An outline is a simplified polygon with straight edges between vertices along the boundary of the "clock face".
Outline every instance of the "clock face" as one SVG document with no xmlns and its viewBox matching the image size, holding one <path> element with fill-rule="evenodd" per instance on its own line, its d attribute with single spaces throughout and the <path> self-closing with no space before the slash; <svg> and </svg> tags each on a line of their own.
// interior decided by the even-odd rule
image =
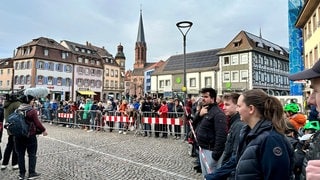
<svg viewBox="0 0 320 180">
<path fill-rule="evenodd" d="M 179 77 L 176 78 L 176 83 L 180 84 L 181 82 L 181 78 Z"/>
</svg>

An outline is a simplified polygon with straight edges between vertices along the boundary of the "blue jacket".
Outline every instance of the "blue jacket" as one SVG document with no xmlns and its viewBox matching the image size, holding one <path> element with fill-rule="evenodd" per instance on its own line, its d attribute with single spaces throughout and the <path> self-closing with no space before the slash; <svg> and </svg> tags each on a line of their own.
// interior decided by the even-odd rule
<svg viewBox="0 0 320 180">
<path fill-rule="evenodd" d="M 244 126 L 240 134 L 240 141 L 236 156 L 235 154 L 228 162 L 212 174 L 206 175 L 206 180 L 219 179 L 226 179 L 231 174 L 235 173 L 235 179 L 245 180 L 250 179 L 257 179 L 288 180 L 292 178 L 292 171 L 294 162 L 293 157 L 293 151 L 290 144 L 285 136 L 277 132 L 273 127 L 271 121 L 260 120 L 251 131 L 250 126 Z"/>
<path fill-rule="evenodd" d="M 239 113 L 237 113 L 230 118 L 230 123 L 231 125 L 229 130 L 225 147 L 224 152 L 222 159 L 222 165 L 227 162 L 228 162 L 232 155 L 236 154 L 236 151 L 239 143 L 240 137 L 240 132 L 242 128 L 245 124 L 240 120 L 240 116 Z"/>
</svg>

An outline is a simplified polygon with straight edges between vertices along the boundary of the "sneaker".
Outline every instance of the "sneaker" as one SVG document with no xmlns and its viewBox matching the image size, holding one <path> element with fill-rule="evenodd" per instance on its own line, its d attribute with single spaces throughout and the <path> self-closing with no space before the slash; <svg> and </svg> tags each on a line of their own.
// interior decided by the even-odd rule
<svg viewBox="0 0 320 180">
<path fill-rule="evenodd" d="M 121 132 L 123 131 L 119 131 L 119 134 L 123 133 Z"/>
<path fill-rule="evenodd" d="M 20 168 L 19 167 L 17 163 L 16 165 L 14 165 L 12 166 L 12 170 L 16 170 Z"/>
<path fill-rule="evenodd" d="M 41 174 L 39 173 L 33 173 L 32 175 L 31 173 L 27 179 L 30 180 L 38 178 Z"/>
<path fill-rule="evenodd" d="M 86 131 L 88 132 L 93 132 L 92 128 L 91 130 Z"/>
<path fill-rule="evenodd" d="M 7 167 L 7 165 L 1 165 L 1 170 L 5 170 Z"/>
<path fill-rule="evenodd" d="M 128 133 L 124 131 L 123 134 L 126 135 Z"/>
<path fill-rule="evenodd" d="M 25 179 L 25 175 L 20 174 L 19 177 L 18 175 L 19 180 L 24 180 Z"/>
</svg>

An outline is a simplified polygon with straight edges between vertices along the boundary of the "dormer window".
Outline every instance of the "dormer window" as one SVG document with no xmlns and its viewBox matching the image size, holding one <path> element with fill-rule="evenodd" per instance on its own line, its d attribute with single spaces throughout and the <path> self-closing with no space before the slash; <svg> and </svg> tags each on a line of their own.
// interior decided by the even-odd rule
<svg viewBox="0 0 320 180">
<path fill-rule="evenodd" d="M 49 52 L 49 50 L 48 49 L 44 49 L 44 56 L 48 56 Z"/>
<path fill-rule="evenodd" d="M 239 47 L 241 45 L 242 39 L 237 39 L 233 41 L 234 48 L 235 47 Z"/>
</svg>

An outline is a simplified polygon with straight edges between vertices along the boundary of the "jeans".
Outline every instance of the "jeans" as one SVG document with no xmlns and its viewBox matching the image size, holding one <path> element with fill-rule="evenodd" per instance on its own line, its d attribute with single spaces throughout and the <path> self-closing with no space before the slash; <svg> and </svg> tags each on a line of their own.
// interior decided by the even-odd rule
<svg viewBox="0 0 320 180">
<path fill-rule="evenodd" d="M 17 154 L 14 146 L 14 136 L 10 135 L 8 136 L 8 140 L 4 153 L 3 158 L 2 165 L 8 165 L 9 163 L 11 153 L 12 153 L 12 157 L 11 160 L 12 166 L 16 165 L 18 162 Z"/>
<path fill-rule="evenodd" d="M 52 117 L 51 110 L 47 108 L 44 109 L 44 114 L 47 120 L 52 120 Z"/>
<path fill-rule="evenodd" d="M 212 151 L 205 149 L 201 148 L 200 150 L 199 148 L 199 157 L 201 166 L 202 174 L 204 177 L 206 174 L 213 173 L 215 171 L 218 162 L 213 159 L 212 156 Z M 208 166 L 210 167 L 207 167 Z"/>
<path fill-rule="evenodd" d="M 148 131 L 151 136 L 151 125 L 147 123 L 144 123 L 144 128 L 145 132 L 144 133 L 146 137 L 148 133 Z"/>
<path fill-rule="evenodd" d="M 33 174 L 37 172 L 35 172 L 36 164 L 36 159 L 37 159 L 36 155 L 38 146 L 37 139 L 36 135 L 33 135 L 28 138 L 23 137 L 17 138 L 16 136 L 15 141 L 16 149 L 18 156 L 18 162 L 20 175 L 24 175 L 26 174 L 25 161 L 25 153 L 27 150 L 28 154 L 29 170 L 29 174 Z"/>
</svg>

